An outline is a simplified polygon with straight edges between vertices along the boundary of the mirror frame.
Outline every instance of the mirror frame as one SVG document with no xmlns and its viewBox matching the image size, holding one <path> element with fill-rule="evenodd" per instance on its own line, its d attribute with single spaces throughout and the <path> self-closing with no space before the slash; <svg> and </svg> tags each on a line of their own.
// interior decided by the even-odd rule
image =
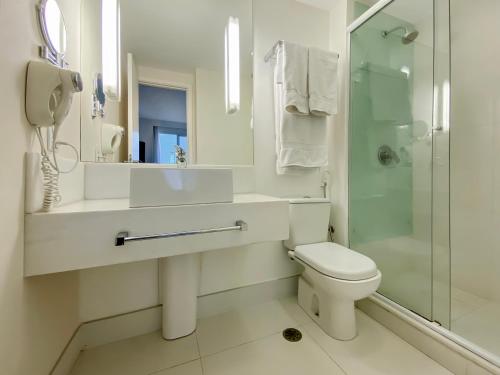
<svg viewBox="0 0 500 375">
<path fill-rule="evenodd" d="M 40 57 L 44 58 L 53 64 L 57 66 L 64 67 L 66 64 L 64 60 L 65 53 L 67 48 L 67 44 L 65 47 L 65 51 L 59 52 L 53 44 L 48 31 L 47 22 L 45 12 L 47 5 L 48 0 L 41 0 L 37 7 L 37 12 L 40 30 L 44 41 L 46 46 L 40 46 Z M 63 14 L 56 0 L 55 0 L 61 15 L 61 19 L 64 26 L 65 35 L 67 35 L 67 29 Z"/>
</svg>

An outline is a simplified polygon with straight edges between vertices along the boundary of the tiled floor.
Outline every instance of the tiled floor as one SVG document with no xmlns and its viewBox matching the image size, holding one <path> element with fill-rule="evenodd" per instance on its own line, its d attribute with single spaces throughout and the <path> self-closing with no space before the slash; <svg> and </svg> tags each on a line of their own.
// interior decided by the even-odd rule
<svg viewBox="0 0 500 375">
<path fill-rule="evenodd" d="M 473 294 L 454 288 L 452 288 L 451 297 L 451 330 L 488 351 L 496 355 L 500 355 L 500 326 L 498 323 L 500 315 L 500 303 L 479 297 Z"/>
<path fill-rule="evenodd" d="M 359 335 L 356 339 L 346 342 L 334 340 L 325 334 L 297 305 L 294 297 L 200 319 L 196 333 L 188 337 L 169 342 L 162 340 L 159 332 L 145 335 L 101 346 L 82 352 L 75 365 L 71 375 L 224 375 L 287 374 L 330 375 L 341 374 L 372 375 L 451 374 L 448 371 L 379 324 L 358 310 Z M 303 332 L 303 338 L 300 342 L 292 343 L 284 340 L 280 332 L 287 327 L 297 327 Z"/>
</svg>

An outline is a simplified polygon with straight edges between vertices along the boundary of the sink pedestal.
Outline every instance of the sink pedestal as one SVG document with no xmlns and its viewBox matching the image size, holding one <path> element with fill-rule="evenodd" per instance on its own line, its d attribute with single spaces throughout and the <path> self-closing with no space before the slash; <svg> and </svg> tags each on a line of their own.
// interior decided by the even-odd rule
<svg viewBox="0 0 500 375">
<path fill-rule="evenodd" d="M 192 333 L 196 329 L 197 311 L 197 300 L 199 289 L 199 280 L 201 264 L 200 261 L 201 257 L 200 253 L 191 254 L 168 257 L 160 259 L 160 268 L 162 284 L 161 289 L 163 305 L 162 316 L 162 334 L 165 339 L 171 340 L 186 336 Z"/>
</svg>

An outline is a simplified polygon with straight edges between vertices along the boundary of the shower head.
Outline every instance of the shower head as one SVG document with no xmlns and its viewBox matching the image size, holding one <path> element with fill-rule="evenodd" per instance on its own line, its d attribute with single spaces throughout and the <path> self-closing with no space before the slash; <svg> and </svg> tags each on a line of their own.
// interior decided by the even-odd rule
<svg viewBox="0 0 500 375">
<path fill-rule="evenodd" d="M 403 35 L 402 40 L 403 44 L 408 44 L 412 42 L 418 37 L 419 33 L 417 30 L 413 30 L 415 31 L 408 32 L 408 31 Z"/>
<path fill-rule="evenodd" d="M 419 33 L 417 30 L 409 31 L 407 27 L 402 26 L 398 26 L 388 31 L 382 31 L 382 37 L 387 38 L 389 34 L 390 34 L 398 30 L 403 30 L 404 32 L 401 39 L 403 44 L 408 44 L 412 42 L 418 37 Z"/>
</svg>

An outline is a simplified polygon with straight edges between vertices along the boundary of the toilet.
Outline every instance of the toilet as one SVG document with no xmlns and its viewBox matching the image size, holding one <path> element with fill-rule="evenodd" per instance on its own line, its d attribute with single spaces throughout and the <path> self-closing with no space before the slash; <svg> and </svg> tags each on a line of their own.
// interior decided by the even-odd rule
<svg viewBox="0 0 500 375">
<path fill-rule="evenodd" d="M 340 245 L 327 241 L 330 212 L 330 200 L 320 198 L 290 199 L 290 235 L 288 240 L 284 241 L 284 245 L 288 248 L 290 257 L 302 265 L 304 270 L 299 278 L 298 303 L 305 312 L 330 336 L 339 340 L 352 340 L 357 334 L 354 301 L 365 298 L 376 291 L 381 281 L 381 274 L 373 260 L 368 257 Z"/>
</svg>

